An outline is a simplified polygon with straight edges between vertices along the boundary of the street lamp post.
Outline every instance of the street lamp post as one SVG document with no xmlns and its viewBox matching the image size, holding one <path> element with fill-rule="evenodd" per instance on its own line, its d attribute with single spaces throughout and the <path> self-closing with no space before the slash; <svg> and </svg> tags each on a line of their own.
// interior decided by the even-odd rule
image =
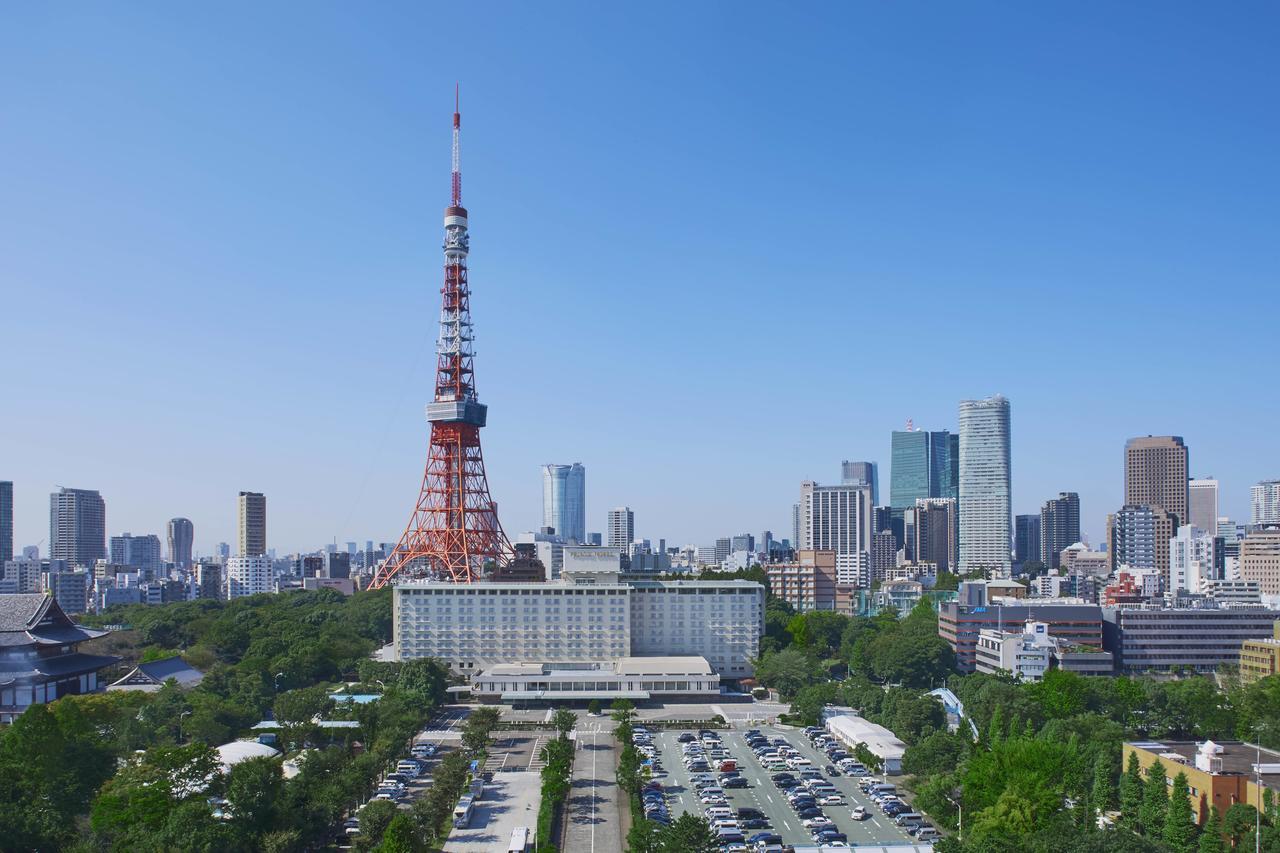
<svg viewBox="0 0 1280 853">
<path fill-rule="evenodd" d="M 183 742 L 182 721 L 184 717 L 192 714 L 192 710 L 188 710 L 183 712 L 179 715 L 178 727 L 179 731 L 179 743 Z"/>
<path fill-rule="evenodd" d="M 957 840 L 963 843 L 963 808 L 960 799 L 962 796 L 962 789 L 957 788 L 952 791 L 952 794 L 947 796 L 948 801 L 957 807 L 958 813 L 958 827 Z"/>
</svg>

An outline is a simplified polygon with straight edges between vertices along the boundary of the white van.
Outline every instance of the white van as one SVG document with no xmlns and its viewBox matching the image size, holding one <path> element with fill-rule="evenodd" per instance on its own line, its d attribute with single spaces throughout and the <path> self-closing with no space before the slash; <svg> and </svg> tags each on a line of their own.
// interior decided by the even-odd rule
<svg viewBox="0 0 1280 853">
<path fill-rule="evenodd" d="M 812 767 L 812 762 L 806 758 L 798 756 L 789 758 L 786 761 L 787 766 L 792 769 L 799 769 Z"/>
<path fill-rule="evenodd" d="M 705 815 L 709 821 L 733 819 L 734 813 L 732 809 L 727 806 L 719 805 L 708 807 L 705 811 Z"/>
</svg>

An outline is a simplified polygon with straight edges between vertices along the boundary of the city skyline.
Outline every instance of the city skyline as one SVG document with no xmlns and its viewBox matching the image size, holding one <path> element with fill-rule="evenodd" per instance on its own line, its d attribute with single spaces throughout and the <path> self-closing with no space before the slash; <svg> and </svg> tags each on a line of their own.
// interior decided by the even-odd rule
<svg viewBox="0 0 1280 853">
<path fill-rule="evenodd" d="M 607 508 L 626 503 L 643 519 L 639 536 L 705 544 L 728 529 L 784 529 L 799 481 L 834 482 L 840 459 L 875 460 L 890 477 L 889 433 L 910 417 L 929 430 L 956 430 L 956 402 L 1000 392 L 1014 402 L 1012 512 L 1027 514 L 1063 490 L 1080 494 L 1082 532 L 1099 545 L 1106 514 L 1123 506 L 1123 442 L 1143 434 L 1185 436 L 1192 476 L 1218 479 L 1220 513 L 1247 522 L 1252 485 L 1280 474 L 1264 468 L 1280 401 L 1257 391 L 1247 367 L 1266 359 L 1266 316 L 1232 309 L 1266 294 L 1271 275 L 1265 218 L 1279 182 L 1270 155 L 1277 117 L 1257 113 L 1265 75 L 1228 73 L 1217 66 L 1267 62 L 1256 21 L 1210 19 L 1183 7 L 1158 20 L 1168 40 L 1139 59 L 1117 50 L 1058 74 L 1106 19 L 1108 39 L 1142 38 L 1153 21 L 1137 11 L 1079 12 L 1056 22 L 1058 40 L 1036 53 L 1009 37 L 1044 25 L 1030 9 L 987 16 L 940 10 L 922 39 L 849 53 L 839 25 L 815 30 L 784 81 L 759 62 L 731 84 L 700 72 L 703 62 L 737 66 L 775 26 L 772 51 L 794 43 L 794 24 L 745 13 L 722 41 L 697 39 L 722 22 L 699 9 L 673 34 L 654 17 L 619 45 L 601 37 L 629 19 L 611 10 L 592 23 L 469 10 L 460 37 L 475 64 L 421 55 L 402 19 L 429 20 L 422 10 L 380 10 L 364 21 L 390 47 L 348 88 L 292 70 L 324 68 L 334 43 L 360 57 L 341 10 L 314 11 L 303 23 L 305 38 L 281 51 L 269 33 L 296 22 L 287 9 L 266 10 L 238 68 L 214 73 L 212 59 L 234 25 L 189 9 L 164 17 L 132 11 L 16 9 L 0 70 L 40 75 L 48 89 L 16 94 L 9 116 L 31 132 L 0 137 L 1 233 L 10 347 L 42 368 L 14 370 L 7 395 L 46 417 L 9 418 L 0 429 L 15 500 L 15 549 L 47 539 L 47 496 L 63 483 L 103 494 L 109 535 L 161 533 L 174 515 L 194 520 L 198 554 L 236 539 L 235 495 L 248 482 L 271 498 L 271 546 L 281 554 L 347 538 L 394 540 L 422 463 L 421 407 L 431 398 L 430 332 L 438 302 L 435 221 L 444 192 L 439 116 L 460 77 L 471 129 L 466 156 L 482 259 L 475 268 L 482 395 L 495 414 L 484 438 L 492 491 L 508 530 L 534 529 L 541 512 L 537 466 L 547 458 L 581 459 L 593 472 L 586 529 L 601 529 Z M 1195 328 L 1214 343 L 1182 376 L 1234 401 L 1230 421 L 1153 383 L 1110 395 L 1107 375 L 1148 355 L 1126 315 L 1146 317 L 1153 329 Z M 676 456 L 639 416 L 638 400 L 693 409 L 715 394 L 750 395 L 763 386 L 825 401 L 823 416 L 782 427 L 676 415 L 661 431 L 682 431 Z M 894 326 L 872 321 L 855 345 L 842 334 L 844 316 L 885 317 L 903 292 L 919 302 L 912 331 L 937 357 L 908 384 L 888 370 L 853 376 L 835 366 L 900 351 Z M 806 210 L 805 308 L 777 301 L 777 208 Z M 123 375 L 173 396 L 140 419 L 114 390 Z M 834 11 L 852 30 L 908 28 L 905 10 Z M 350 346 L 300 347 L 298 332 L 351 319 Z M 803 321 L 813 370 L 785 368 L 785 330 Z M 548 55 L 557 43 L 601 66 L 589 80 Z M 100 336 L 100 323 L 150 316 L 148 335 Z M 671 193 L 700 210 L 671 245 Z M 582 264 L 565 266 L 561 242 L 542 222 L 577 234 Z M 546 375 L 566 376 L 575 391 L 548 405 Z M 644 335 L 635 342 L 598 320 L 600 307 Z M 210 414 L 232 407 L 255 414 L 228 431 Z M 1211 281 L 1224 300 L 1206 316 L 1195 298 Z M 172 45 L 163 79 L 150 72 L 157 45 Z M 1034 308 L 1054 315 L 1038 326 L 1019 319 Z M 961 61 L 976 49 L 989 59 L 977 69 Z M 975 345 L 975 327 L 1000 344 Z M 115 18 L 109 43 L 93 36 Z M 938 33 L 961 29 L 963 47 Z"/>
</svg>

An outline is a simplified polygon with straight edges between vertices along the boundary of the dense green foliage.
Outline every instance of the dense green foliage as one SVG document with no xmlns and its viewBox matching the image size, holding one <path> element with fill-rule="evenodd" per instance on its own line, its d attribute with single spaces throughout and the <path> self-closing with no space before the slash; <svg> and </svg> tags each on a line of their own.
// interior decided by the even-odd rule
<svg viewBox="0 0 1280 853">
<path fill-rule="evenodd" d="M 134 630 L 109 637 L 114 652 L 129 656 L 126 664 L 178 654 L 207 673 L 200 685 L 185 691 L 171 682 L 154 693 L 113 692 L 67 697 L 49 705 L 34 705 L 0 736 L 0 849 L 183 850 L 302 850 L 325 843 L 347 809 L 368 796 L 379 771 L 395 758 L 443 697 L 448 674 L 436 661 L 377 665 L 366 658 L 390 637 L 390 597 L 387 591 L 347 596 L 324 590 L 249 597 L 229 602 L 205 600 L 154 607 L 132 606 L 114 610 L 97 621 L 130 624 Z M 212 748 L 248 733 L 250 726 L 273 712 L 283 726 L 280 745 L 295 754 L 300 772 L 286 782 L 279 758 L 247 760 L 221 775 Z M 379 702 L 335 709 L 323 685 L 359 671 L 363 680 L 381 679 L 388 689 Z M 360 720 L 360 730 L 331 736 L 313 726 L 315 717 L 344 716 Z M 224 799 L 222 819 L 215 817 L 211 797 Z"/>
<path fill-rule="evenodd" d="M 555 851 L 552 835 L 558 814 L 569 793 L 574 746 L 566 734 L 561 734 L 544 745 L 542 753 L 544 766 L 541 772 L 541 799 L 535 834 L 535 851 Z"/>
</svg>

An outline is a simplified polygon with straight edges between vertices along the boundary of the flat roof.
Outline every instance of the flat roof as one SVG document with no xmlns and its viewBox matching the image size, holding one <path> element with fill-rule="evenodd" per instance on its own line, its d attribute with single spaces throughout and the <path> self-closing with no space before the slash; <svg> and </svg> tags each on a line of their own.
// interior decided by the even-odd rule
<svg viewBox="0 0 1280 853">
<path fill-rule="evenodd" d="M 716 676 L 715 672 L 707 660 L 700 656 L 638 656 L 618 658 L 612 661 L 598 661 L 574 663 L 556 661 L 507 663 L 495 664 L 472 676 L 473 681 L 481 677 L 505 677 L 522 676 L 553 677 L 562 679 L 585 678 L 652 676 L 676 677 L 681 676 Z"/>
<path fill-rule="evenodd" d="M 1248 776 L 1251 782 L 1255 777 L 1255 765 L 1260 755 L 1262 766 L 1262 782 L 1265 787 L 1280 790 L 1280 768 L 1280 756 L 1280 752 L 1263 748 L 1241 741 L 1223 741 L 1213 740 L 1214 744 L 1221 748 L 1221 752 L 1215 752 L 1214 757 L 1222 760 L 1223 774 Z M 1168 770 L 1170 764 L 1183 764 L 1194 768 L 1196 756 L 1204 742 L 1188 741 L 1151 741 L 1126 742 L 1129 746 L 1160 755 Z M 1181 761 L 1171 760 L 1176 755 Z"/>
<path fill-rule="evenodd" d="M 650 698 L 649 692 L 645 691 L 550 691 L 508 691 L 500 694 L 502 700 L 534 700 L 548 698 L 577 700 L 582 699 L 615 699 L 620 698 L 646 700 Z"/>
</svg>

